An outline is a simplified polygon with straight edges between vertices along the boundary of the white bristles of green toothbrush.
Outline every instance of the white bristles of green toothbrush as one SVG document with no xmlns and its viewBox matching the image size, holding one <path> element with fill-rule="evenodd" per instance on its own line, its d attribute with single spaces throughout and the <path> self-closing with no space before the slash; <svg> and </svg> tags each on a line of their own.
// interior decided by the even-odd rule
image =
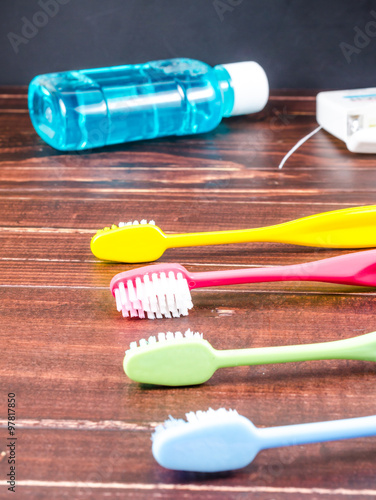
<svg viewBox="0 0 376 500">
<path fill-rule="evenodd" d="M 155 221 L 154 220 L 150 220 L 149 223 L 146 219 L 142 219 L 140 222 L 137 220 L 125 222 L 119 222 L 118 226 L 119 228 L 121 227 L 135 225 L 144 225 L 148 224 L 151 225 L 155 225 Z"/>
<path fill-rule="evenodd" d="M 129 348 L 125 353 L 126 355 L 131 353 L 135 351 L 139 347 L 144 347 L 154 345 L 158 343 L 168 342 L 173 341 L 188 340 L 192 339 L 193 340 L 203 339 L 203 334 L 199 332 L 194 332 L 189 329 L 183 334 L 181 331 L 175 332 L 161 332 L 156 335 L 158 336 L 150 336 L 147 340 L 143 338 L 139 340 L 139 344 L 138 346 L 137 341 L 131 342 Z"/>
<path fill-rule="evenodd" d="M 154 433 L 152 434 L 151 439 L 154 440 L 160 433 L 172 428 L 183 425 L 192 425 L 199 424 L 205 422 L 214 422 L 218 420 L 222 422 L 227 419 L 231 419 L 235 416 L 238 416 L 238 412 L 236 410 L 221 408 L 214 410 L 210 408 L 206 411 L 202 411 L 190 412 L 186 414 L 186 420 L 182 419 L 175 419 L 170 415 L 168 419 L 154 429 Z"/>
<path fill-rule="evenodd" d="M 167 275 L 162 272 L 158 275 L 157 273 L 153 273 L 150 280 L 148 273 L 144 276 L 138 277 L 134 280 L 128 280 L 124 283 L 120 282 L 117 288 L 113 289 L 116 301 L 117 310 L 122 312 L 123 317 L 136 317 L 145 318 L 146 314 L 149 319 L 179 317 L 188 315 L 188 310 L 193 307 L 190 290 L 188 284 L 182 273 L 175 273 L 171 271 Z"/>
</svg>

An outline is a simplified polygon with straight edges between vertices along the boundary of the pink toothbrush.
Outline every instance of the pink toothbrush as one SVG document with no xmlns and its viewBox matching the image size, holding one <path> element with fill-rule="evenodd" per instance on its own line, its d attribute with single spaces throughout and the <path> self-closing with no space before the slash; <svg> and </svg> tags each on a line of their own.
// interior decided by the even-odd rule
<svg viewBox="0 0 376 500">
<path fill-rule="evenodd" d="M 123 317 L 157 318 L 186 316 L 193 306 L 190 291 L 195 288 L 236 284 L 279 281 L 317 281 L 360 286 L 376 286 L 376 250 L 369 250 L 296 265 L 255 268 L 234 270 L 193 273 L 178 264 L 162 264 L 146 266 L 117 274 L 111 281 L 110 288 L 116 300 L 117 310 L 122 312 Z"/>
</svg>

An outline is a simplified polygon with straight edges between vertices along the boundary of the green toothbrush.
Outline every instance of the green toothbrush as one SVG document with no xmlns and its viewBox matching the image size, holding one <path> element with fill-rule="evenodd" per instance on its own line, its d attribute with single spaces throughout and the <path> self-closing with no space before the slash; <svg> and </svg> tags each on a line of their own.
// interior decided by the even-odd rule
<svg viewBox="0 0 376 500">
<path fill-rule="evenodd" d="M 153 336 L 148 339 L 141 339 L 138 347 L 137 342 L 130 343 L 130 349 L 126 351 L 123 364 L 124 370 L 128 377 L 137 382 L 168 386 L 181 386 L 201 384 L 209 380 L 218 368 L 251 365 L 319 360 L 340 359 L 371 361 L 376 362 L 376 332 L 344 340 L 320 343 L 277 347 L 241 349 L 233 350 L 217 350 L 212 347 L 209 342 L 203 339 L 202 334 L 187 330 L 184 335 L 180 332 L 158 333 L 158 339 Z"/>
</svg>

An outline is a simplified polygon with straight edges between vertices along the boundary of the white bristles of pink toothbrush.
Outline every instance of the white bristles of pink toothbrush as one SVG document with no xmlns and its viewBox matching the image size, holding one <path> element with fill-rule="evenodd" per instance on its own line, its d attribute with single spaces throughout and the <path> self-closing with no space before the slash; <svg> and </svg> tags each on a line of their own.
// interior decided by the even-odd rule
<svg viewBox="0 0 376 500">
<path fill-rule="evenodd" d="M 135 317 L 152 319 L 157 318 L 167 318 L 184 316 L 188 316 L 188 310 L 193 307 L 188 283 L 181 272 L 169 271 L 168 276 L 163 272 L 159 273 L 141 274 L 139 271 L 136 276 L 130 276 L 125 282 L 119 281 L 116 286 L 111 287 L 116 300 L 117 310 L 122 313 L 123 317 Z"/>
</svg>

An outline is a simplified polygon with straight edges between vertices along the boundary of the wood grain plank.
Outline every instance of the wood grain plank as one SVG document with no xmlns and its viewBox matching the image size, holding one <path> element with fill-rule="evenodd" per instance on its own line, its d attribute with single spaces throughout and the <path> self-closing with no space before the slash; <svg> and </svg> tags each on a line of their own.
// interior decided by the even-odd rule
<svg viewBox="0 0 376 500">
<path fill-rule="evenodd" d="M 372 314 L 376 298 L 372 296 L 303 296 L 280 294 L 227 294 L 219 304 L 215 293 L 203 295 L 194 311 L 186 318 L 160 321 L 124 320 L 116 313 L 108 290 L 4 288 L 0 291 L 2 324 L 1 336 L 6 355 L 1 367 L 2 384 L 5 390 L 16 392 L 19 398 L 18 418 L 45 418 L 118 420 L 131 423 L 160 422 L 169 414 L 223 405 L 245 412 L 252 410 L 251 417 L 260 425 L 288 424 L 298 415 L 301 421 L 376 412 L 375 399 L 366 395 L 374 394 L 374 379 L 376 367 L 373 363 L 331 361 L 226 369 L 218 370 L 209 382 L 196 388 L 169 389 L 141 386 L 127 379 L 122 370 L 122 358 L 130 342 L 166 330 L 184 330 L 188 328 L 204 332 L 206 339 L 219 349 L 283 345 L 334 340 L 368 332 L 375 328 Z M 147 413 L 142 416 L 142 408 L 147 408 Z M 38 393 L 38 406 L 34 401 Z"/>
<path fill-rule="evenodd" d="M 201 483 L 203 492 L 222 488 L 228 495 L 234 490 L 243 488 L 251 493 L 253 488 L 263 490 L 262 486 L 272 488 L 286 488 L 291 485 L 297 485 L 301 488 L 314 489 L 318 476 L 322 483 L 322 488 L 333 490 L 340 488 L 353 490 L 352 481 L 358 477 L 359 490 L 372 488 L 365 488 L 370 483 L 376 485 L 373 475 L 373 464 L 370 459 L 375 459 L 374 440 L 357 440 L 352 442 L 302 446 L 286 449 L 270 450 L 262 452 L 251 465 L 235 473 L 205 474 L 167 471 L 155 465 L 154 460 L 150 452 L 150 431 L 121 432 L 85 431 L 24 430 L 19 431 L 20 465 L 36 482 L 44 480 L 46 466 L 53 470 L 56 482 L 111 483 L 127 484 L 130 489 L 135 484 L 150 490 L 153 485 L 161 484 L 168 485 L 177 495 L 180 485 L 187 484 L 185 489 L 188 493 L 199 492 L 201 488 L 189 487 L 189 484 Z M 341 470 L 338 474 L 336 463 L 341 465 Z M 86 451 L 89 447 L 92 451 L 89 456 Z M 78 487 L 74 495 L 79 498 Z M 81 496 L 86 491 L 82 486 Z"/>
<path fill-rule="evenodd" d="M 0 200 L 0 235 L 10 228 L 68 228 L 77 234 L 80 229 L 95 231 L 109 225 L 122 221 L 146 219 L 155 220 L 164 232 L 170 233 L 236 229 L 244 229 L 276 224 L 319 213 L 362 205 L 362 203 L 349 201 L 343 196 L 344 201 L 328 202 L 313 198 L 305 199 L 302 204 L 298 200 L 275 203 L 272 199 L 266 203 L 249 200 L 239 199 L 221 201 L 221 209 L 218 213 L 218 197 L 208 198 L 206 194 L 182 198 L 170 193 L 175 199 L 168 202 L 168 194 L 161 198 L 151 195 L 132 195 L 128 193 L 123 198 L 107 199 L 84 198 L 80 199 L 25 197 L 16 198 L 3 196 Z M 376 204 L 373 196 L 369 198 L 368 204 Z"/>
</svg>

